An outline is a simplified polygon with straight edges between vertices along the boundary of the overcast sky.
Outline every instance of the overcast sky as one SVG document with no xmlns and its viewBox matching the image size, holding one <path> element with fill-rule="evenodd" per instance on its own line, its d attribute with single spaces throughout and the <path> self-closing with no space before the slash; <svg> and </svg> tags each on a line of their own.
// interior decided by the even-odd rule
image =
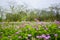
<svg viewBox="0 0 60 40">
<path fill-rule="evenodd" d="M 60 0 L 0 0 L 0 6 L 6 7 L 10 4 L 7 3 L 10 1 L 14 2 L 12 1 L 17 2 L 15 3 L 20 5 L 21 4 L 27 5 L 29 8 L 39 8 L 37 9 L 41 8 L 39 9 L 44 8 L 46 8 L 50 6 L 52 4 L 53 4 L 57 3 L 55 4 L 60 3 Z"/>
</svg>

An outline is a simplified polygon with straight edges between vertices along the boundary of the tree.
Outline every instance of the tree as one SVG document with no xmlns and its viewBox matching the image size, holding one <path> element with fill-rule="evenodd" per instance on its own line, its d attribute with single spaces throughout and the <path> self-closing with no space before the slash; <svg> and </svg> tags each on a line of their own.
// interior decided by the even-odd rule
<svg viewBox="0 0 60 40">
<path fill-rule="evenodd" d="M 60 20 L 60 13 L 59 15 L 60 8 L 60 4 L 54 4 L 51 8 L 52 10 L 53 8 L 53 10 L 56 14 L 56 20 Z"/>
<path fill-rule="evenodd" d="M 0 21 L 4 20 L 3 19 L 3 9 L 0 5 Z"/>
</svg>

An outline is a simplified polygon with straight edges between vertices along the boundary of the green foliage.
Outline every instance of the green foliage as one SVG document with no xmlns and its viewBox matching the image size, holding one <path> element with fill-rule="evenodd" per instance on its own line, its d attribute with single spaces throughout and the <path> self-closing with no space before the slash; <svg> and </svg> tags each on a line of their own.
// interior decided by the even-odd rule
<svg viewBox="0 0 60 40">
<path fill-rule="evenodd" d="M 25 26 L 18 29 L 15 27 L 20 27 L 17 25 L 18 26 L 13 26 L 17 24 L 14 24 L 6 23 L 2 25 L 5 25 L 3 26 L 0 25 L 0 39 L 3 40 L 27 40 L 29 38 L 31 40 L 35 40 L 33 39 L 38 40 L 40 40 L 40 38 L 36 38 L 36 36 L 40 36 L 44 34 L 46 35 L 49 34 L 50 35 L 50 39 L 53 40 L 55 40 L 55 38 L 58 40 L 60 40 L 60 30 L 59 26 L 56 26 L 58 25 L 53 23 L 52 25 L 52 23 L 44 25 L 43 23 L 43 25 L 41 24 L 37 25 L 33 23 L 33 25 L 29 24 L 26 24 Z M 57 38 L 53 35 L 57 34 Z M 42 38 L 41 40 L 43 40 Z M 23 25 L 22 24 L 22 26 L 23 26 Z M 30 35 L 30 36 L 29 37 L 29 35 Z"/>
<path fill-rule="evenodd" d="M 21 21 L 26 20 L 26 18 L 27 14 L 22 11 L 21 12 L 13 14 L 12 13 L 8 14 L 6 14 L 6 20 L 9 21 Z"/>
<path fill-rule="evenodd" d="M 40 15 L 38 10 L 38 12 L 34 11 L 28 12 L 30 13 L 22 11 L 15 13 L 11 14 L 13 13 L 7 13 L 6 15 L 6 19 L 4 20 L 9 21 L 11 21 L 9 22 L 14 21 L 14 22 L 21 21 L 35 21 L 35 19 L 37 19 L 41 21 L 49 21 L 60 20 L 60 14 L 55 14 L 54 11 L 50 10 L 52 11 L 41 10 Z"/>
<path fill-rule="evenodd" d="M 1 23 L 2 19 L 0 16 L 0 21 Z"/>
</svg>

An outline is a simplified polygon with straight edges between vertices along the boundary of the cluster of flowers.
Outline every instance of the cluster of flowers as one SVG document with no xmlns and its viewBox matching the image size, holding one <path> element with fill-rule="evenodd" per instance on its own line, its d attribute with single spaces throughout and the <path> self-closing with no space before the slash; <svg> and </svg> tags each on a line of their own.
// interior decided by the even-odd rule
<svg viewBox="0 0 60 40">
<path fill-rule="evenodd" d="M 36 36 L 37 39 L 41 39 L 48 40 L 51 38 L 50 34 L 44 35 L 46 34 L 44 34 Z M 29 38 L 33 36 L 30 34 L 28 34 L 28 38 L 31 39 Z M 54 34 L 54 37 L 58 37 L 58 34 Z M 19 32 L 16 32 L 16 34 L 19 34 Z M 18 38 L 22 38 L 20 35 Z"/>
<path fill-rule="evenodd" d="M 49 40 L 51 37 L 48 33 L 47 35 L 44 34 L 40 35 L 35 37 L 39 39 Z M 54 34 L 55 37 L 59 36 L 57 35 L 59 34 Z"/>
<path fill-rule="evenodd" d="M 8 39 L 8 38 L 12 39 L 17 39 L 15 40 L 19 39 L 23 39 L 23 40 L 27 39 L 28 40 L 32 40 L 30 39 L 34 38 L 39 40 L 41 40 L 39 39 L 44 40 L 56 39 L 57 40 L 60 36 L 59 37 L 60 32 L 59 29 L 60 31 L 60 26 L 58 26 L 55 24 L 49 24 L 51 23 L 47 24 L 41 22 L 41 24 L 35 24 L 27 23 L 29 24 L 25 23 L 21 24 L 20 26 L 16 26 L 16 28 L 14 25 L 10 25 L 10 27 L 8 27 L 9 25 L 5 28 L 1 27 L 3 28 L 0 28 L 0 39 Z M 53 34 L 55 36 L 50 36 Z M 7 37 L 7 38 L 3 38 L 6 37 Z M 6 31 L 6 29 L 7 29 L 7 30 Z M 51 33 L 51 34 L 50 35 L 50 33 Z M 55 33 L 56 33 L 56 34 L 55 35 Z M 36 35 L 35 36 L 35 34 L 36 34 Z M 54 37 L 54 38 L 53 39 L 53 37 Z M 35 39 L 33 39 L 33 40 L 34 40 Z M 24 39 L 24 38 L 25 38 L 25 39 Z"/>
</svg>

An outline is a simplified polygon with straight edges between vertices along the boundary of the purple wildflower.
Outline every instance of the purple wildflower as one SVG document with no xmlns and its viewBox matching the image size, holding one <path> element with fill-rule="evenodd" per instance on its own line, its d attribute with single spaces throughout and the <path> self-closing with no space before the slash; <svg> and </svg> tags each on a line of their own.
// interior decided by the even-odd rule
<svg viewBox="0 0 60 40">
<path fill-rule="evenodd" d="M 47 36 L 44 34 L 42 34 L 43 39 L 45 37 Z"/>
<path fill-rule="evenodd" d="M 50 36 L 48 36 L 43 38 L 47 39 L 46 40 L 50 38 Z"/>
<path fill-rule="evenodd" d="M 60 21 L 56 21 L 55 20 L 56 24 L 60 24 Z"/>
<path fill-rule="evenodd" d="M 54 34 L 55 37 L 59 36 L 57 35 L 59 34 Z"/>
<path fill-rule="evenodd" d="M 19 34 L 19 32 L 16 32 L 16 34 Z"/>
<path fill-rule="evenodd" d="M 38 36 L 36 36 L 36 38 L 41 38 Z"/>
<path fill-rule="evenodd" d="M 37 27 L 36 30 L 39 30 Z"/>
<path fill-rule="evenodd" d="M 49 35 L 48 38 L 51 38 Z"/>
<path fill-rule="evenodd" d="M 42 36 L 36 36 L 36 38 L 42 38 Z"/>
<path fill-rule="evenodd" d="M 48 35 L 44 37 L 44 40 L 46 40 L 50 39 L 50 36 Z"/>
<path fill-rule="evenodd" d="M 38 36 L 41 38 L 42 38 L 42 36 Z"/>
<path fill-rule="evenodd" d="M 45 28 L 45 30 L 48 30 L 48 28 Z"/>
</svg>

